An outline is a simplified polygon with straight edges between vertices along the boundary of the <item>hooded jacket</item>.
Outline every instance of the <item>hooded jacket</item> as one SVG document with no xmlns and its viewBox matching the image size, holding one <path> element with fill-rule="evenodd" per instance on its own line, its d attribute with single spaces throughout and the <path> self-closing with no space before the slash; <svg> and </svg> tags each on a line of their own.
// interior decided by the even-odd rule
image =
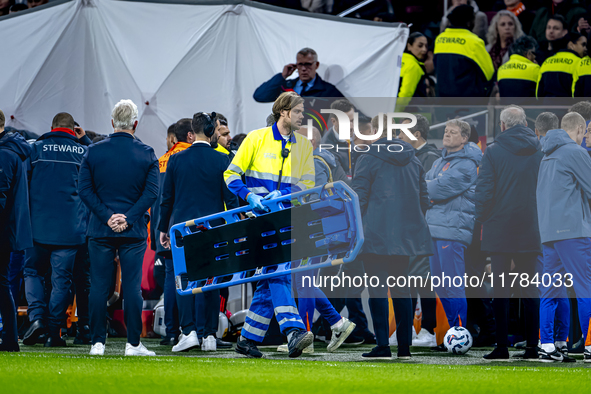
<svg viewBox="0 0 591 394">
<path fill-rule="evenodd" d="M 591 237 L 591 212 L 589 204 L 591 197 L 591 159 L 585 149 L 577 145 L 563 129 L 549 130 L 542 144 L 544 155 L 540 165 L 536 195 L 538 203 L 537 211 L 540 228 L 541 243 L 577 238 Z"/>
<path fill-rule="evenodd" d="M 536 200 L 536 189 L 539 165 L 543 155 L 539 140 L 532 130 L 524 126 L 516 126 L 506 130 L 497 136 L 495 141 L 486 148 L 481 164 L 476 189 L 476 220 L 483 224 L 482 237 L 482 250 L 489 252 L 514 253 L 529 252 L 541 252 Z"/>
<path fill-rule="evenodd" d="M 409 144 L 401 140 L 390 141 L 384 138 L 372 144 L 369 151 L 361 154 L 356 165 L 352 187 L 358 195 L 361 209 L 365 239 L 362 252 L 383 255 L 396 255 L 411 256 L 432 254 L 431 237 L 424 215 L 429 206 L 429 200 L 423 167 L 416 157 L 414 148 Z"/>
<path fill-rule="evenodd" d="M 332 153 L 325 149 L 317 149 L 313 151 L 315 170 L 315 185 L 318 186 L 329 182 L 329 175 L 332 175 L 332 181 L 337 181 L 341 180 L 349 183 L 348 178 L 340 164 Z"/>
<path fill-rule="evenodd" d="M 437 159 L 441 157 L 442 151 L 433 144 L 425 144 L 422 148 L 415 151 L 415 155 L 420 161 L 422 165 L 425 172 L 428 172 L 432 167 L 434 163 Z"/>
<path fill-rule="evenodd" d="M 459 151 L 448 154 L 445 147 L 442 151 L 442 157 L 436 161 L 426 175 L 427 186 L 432 205 L 427 213 L 426 218 L 432 237 L 438 239 L 457 241 L 467 245 L 471 244 L 475 217 L 475 188 L 478 170 L 483 154 L 476 144 L 470 142 Z"/>
<path fill-rule="evenodd" d="M 7 239 L 12 251 L 24 250 L 33 246 L 32 233 L 30 220 L 29 199 L 26 167 L 23 161 L 27 160 L 31 153 L 31 148 L 24 138 L 18 133 L 4 133 L 0 140 L 0 243 L 4 244 Z"/>
<path fill-rule="evenodd" d="M 44 134 L 32 145 L 30 181 L 30 198 L 31 220 L 34 241 L 41 244 L 58 245 L 79 245 L 85 243 L 88 217 L 89 214 L 78 193 L 78 175 L 81 163 L 87 148 L 80 143 L 77 137 L 63 131 L 53 131 Z"/>
</svg>

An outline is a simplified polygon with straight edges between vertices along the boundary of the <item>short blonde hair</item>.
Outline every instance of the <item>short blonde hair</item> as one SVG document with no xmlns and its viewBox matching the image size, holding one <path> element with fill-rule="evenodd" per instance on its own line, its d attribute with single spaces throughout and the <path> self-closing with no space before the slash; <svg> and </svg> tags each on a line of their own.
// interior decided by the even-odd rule
<svg viewBox="0 0 591 394">
<path fill-rule="evenodd" d="M 462 137 L 467 137 L 469 140 L 471 133 L 471 129 L 470 124 L 466 122 L 458 119 L 452 119 L 447 122 L 446 125 L 450 125 L 458 127 L 460 130 Z"/>
<path fill-rule="evenodd" d="M 133 129 L 134 124 L 138 117 L 138 109 L 136 105 L 131 100 L 125 99 L 118 102 L 115 106 L 112 112 L 112 117 L 115 130 L 129 130 Z"/>
<path fill-rule="evenodd" d="M 296 93 L 292 91 L 288 91 L 281 94 L 276 100 L 273 105 L 272 113 L 276 123 L 281 117 L 281 112 L 285 110 L 290 111 L 296 106 L 304 103 L 304 99 Z"/>
</svg>

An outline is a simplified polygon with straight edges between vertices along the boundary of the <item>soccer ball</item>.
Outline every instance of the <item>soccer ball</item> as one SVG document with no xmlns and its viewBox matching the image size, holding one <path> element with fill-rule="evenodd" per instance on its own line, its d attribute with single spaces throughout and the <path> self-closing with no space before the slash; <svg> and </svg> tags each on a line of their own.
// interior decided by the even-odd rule
<svg viewBox="0 0 591 394">
<path fill-rule="evenodd" d="M 465 327 L 456 326 L 449 329 L 445 335 L 444 339 L 443 344 L 449 353 L 461 355 L 467 353 L 471 347 L 473 343 L 473 339 L 470 333 Z"/>
</svg>

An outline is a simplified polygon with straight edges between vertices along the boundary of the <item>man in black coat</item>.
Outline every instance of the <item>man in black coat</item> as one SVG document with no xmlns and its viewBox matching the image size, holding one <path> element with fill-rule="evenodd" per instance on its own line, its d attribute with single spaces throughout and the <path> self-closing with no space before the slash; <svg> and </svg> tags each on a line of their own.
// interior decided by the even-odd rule
<svg viewBox="0 0 591 394">
<path fill-rule="evenodd" d="M 59 113 L 53 118 L 51 131 L 42 135 L 32 146 L 33 151 L 30 158 L 30 172 L 29 176 L 31 221 L 33 233 L 34 247 L 27 249 L 25 255 L 24 277 L 27 301 L 29 306 L 27 311 L 31 324 L 23 339 L 24 345 L 35 345 L 39 337 L 47 326 L 49 334 L 45 347 L 62 347 L 67 345 L 60 335 L 60 328 L 64 326 L 73 278 L 74 264 L 79 249 L 86 241 L 87 211 L 78 194 L 78 174 L 82 160 L 91 141 L 81 128 L 77 128 L 73 117 L 67 113 Z M 52 287 L 48 302 L 46 302 L 44 278 L 50 273 Z"/>
<path fill-rule="evenodd" d="M 119 254 L 128 343 L 126 344 L 125 355 L 147 356 L 156 354 L 146 349 L 140 341 L 142 326 L 141 315 L 142 311 L 141 280 L 143 257 L 146 249 L 148 210 L 158 197 L 158 161 L 152 148 L 142 143 L 134 137 L 137 124 L 138 111 L 136 105 L 130 100 L 122 100 L 113 108 L 112 117 L 113 133 L 104 140 L 90 146 L 83 160 L 79 175 L 79 192 L 83 202 L 91 212 L 88 228 L 88 246 L 91 264 L 90 316 L 92 342 L 91 355 L 103 355 L 106 338 L 106 308 L 114 270 L 113 262 L 117 251 Z"/>
<path fill-rule="evenodd" d="M 14 302 L 10 290 L 10 285 L 8 280 L 10 257 L 11 251 L 21 251 L 33 246 L 29 207 L 26 167 L 23 162 L 30 156 L 31 149 L 23 137 L 16 133 L 8 133 L 4 132 L 5 120 L 4 113 L 0 110 L 0 312 L 3 321 L 2 342 L 0 346 L 0 351 L 19 352 L 16 312 Z"/>
<path fill-rule="evenodd" d="M 223 175 L 230 163 L 228 156 L 213 149 L 209 142 L 215 131 L 214 114 L 196 113 L 192 121 L 192 146 L 170 157 L 166 171 L 163 188 L 158 229 L 160 233 L 160 241 L 163 247 L 170 248 L 169 228 L 175 224 L 221 212 L 239 207 L 238 198 L 227 188 Z M 173 352 L 186 351 L 199 345 L 194 316 L 194 296 L 176 296 L 182 333 L 177 344 L 172 348 Z M 207 291 L 196 306 L 205 305 L 205 321 L 202 350 L 213 351 L 217 349 L 215 334 L 217 330 L 220 291 Z"/>
<path fill-rule="evenodd" d="M 362 255 L 367 275 L 380 277 L 380 283 L 385 285 L 387 276 L 400 277 L 409 277 L 409 256 L 432 255 L 431 235 L 424 215 L 429 206 L 429 199 L 425 177 L 425 172 L 411 145 L 401 140 L 390 141 L 383 137 L 373 144 L 368 152 L 361 155 L 356 166 L 352 187 L 358 195 L 362 215 L 365 240 L 362 251 Z M 369 353 L 362 354 L 368 358 L 392 358 L 389 346 L 388 305 L 387 286 L 369 287 L 370 305 L 376 336 L 377 346 Z M 412 310 L 411 297 L 408 285 L 398 285 L 390 288 L 397 323 L 398 357 L 402 359 L 410 359 Z"/>
<path fill-rule="evenodd" d="M 343 97 L 343 94 L 333 85 L 323 80 L 316 72 L 319 65 L 318 57 L 316 51 L 310 48 L 304 48 L 297 53 L 295 64 L 287 64 L 284 68 L 282 72 L 275 75 L 256 89 L 253 96 L 256 101 L 262 103 L 273 102 L 278 98 L 280 94 L 286 91 L 294 91 L 303 97 L 325 97 L 330 98 Z M 299 77 L 292 79 L 287 79 L 297 68 Z"/>
<path fill-rule="evenodd" d="M 497 136 L 495 142 L 487 147 L 480 166 L 476 189 L 476 220 L 483 224 L 482 237 L 482 250 L 491 255 L 494 293 L 493 307 L 496 325 L 497 348 L 483 358 L 491 360 L 508 358 L 508 316 L 509 300 L 512 290 L 509 283 L 512 259 L 515 264 L 515 272 L 528 274 L 530 279 L 535 275 L 537 255 L 541 253 L 541 244 L 538 223 L 536 196 L 537 179 L 540 163 L 543 156 L 540 143 L 534 132 L 527 127 L 526 115 L 522 108 L 515 106 L 504 109 L 501 113 L 501 134 Z M 539 305 L 538 292 L 535 286 L 523 287 L 516 283 L 525 305 L 527 349 L 523 357 L 527 359 L 538 359 L 537 351 L 539 322 Z M 501 283 L 501 276 L 505 274 L 504 287 Z"/>
</svg>

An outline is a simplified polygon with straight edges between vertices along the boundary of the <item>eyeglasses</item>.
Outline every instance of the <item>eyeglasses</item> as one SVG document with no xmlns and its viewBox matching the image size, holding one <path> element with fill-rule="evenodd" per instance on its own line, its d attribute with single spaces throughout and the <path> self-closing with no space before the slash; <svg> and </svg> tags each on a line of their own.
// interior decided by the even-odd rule
<svg viewBox="0 0 591 394">
<path fill-rule="evenodd" d="M 313 63 L 308 62 L 306 63 L 297 63 L 297 67 L 300 68 L 310 68 L 315 64 Z"/>
</svg>

